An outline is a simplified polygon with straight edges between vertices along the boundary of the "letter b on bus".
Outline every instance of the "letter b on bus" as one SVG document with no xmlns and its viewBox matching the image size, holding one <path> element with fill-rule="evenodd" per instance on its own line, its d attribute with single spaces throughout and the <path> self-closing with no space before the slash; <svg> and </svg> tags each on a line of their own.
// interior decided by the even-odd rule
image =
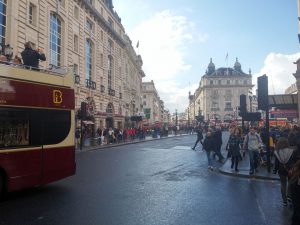
<svg viewBox="0 0 300 225">
<path fill-rule="evenodd" d="M 57 90 L 53 90 L 53 101 L 55 104 L 59 104 L 62 103 L 63 99 L 63 96 L 61 91 Z"/>
</svg>

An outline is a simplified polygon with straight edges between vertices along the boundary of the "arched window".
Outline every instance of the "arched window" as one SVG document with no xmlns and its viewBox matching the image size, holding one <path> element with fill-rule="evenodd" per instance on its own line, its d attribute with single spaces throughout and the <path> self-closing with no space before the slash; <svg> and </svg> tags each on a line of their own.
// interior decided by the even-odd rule
<svg viewBox="0 0 300 225">
<path fill-rule="evenodd" d="M 92 76 L 92 57 L 93 47 L 92 43 L 90 39 L 87 39 L 86 42 L 85 54 L 86 60 L 86 79 L 87 79 L 91 80 Z"/>
<path fill-rule="evenodd" d="M 57 66 L 61 66 L 61 62 L 62 36 L 62 29 L 61 24 L 62 26 L 61 20 L 57 14 L 53 13 L 51 13 L 50 18 L 50 64 Z"/>
<path fill-rule="evenodd" d="M 113 66 L 113 59 L 111 55 L 109 55 L 108 58 L 108 88 L 111 89 L 112 89 L 112 82 Z"/>
<path fill-rule="evenodd" d="M 6 25 L 6 10 L 7 2 L 6 0 L 2 0 L 1 2 L 0 0 L 0 45 L 1 43 L 3 47 L 5 45 L 5 41 Z"/>
</svg>

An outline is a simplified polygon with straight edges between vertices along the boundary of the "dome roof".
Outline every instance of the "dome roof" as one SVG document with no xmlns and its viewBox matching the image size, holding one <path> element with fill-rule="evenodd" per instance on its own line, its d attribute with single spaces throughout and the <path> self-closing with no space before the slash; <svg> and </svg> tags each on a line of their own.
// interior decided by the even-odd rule
<svg viewBox="0 0 300 225">
<path fill-rule="evenodd" d="M 238 71 L 241 71 L 241 65 L 238 61 L 238 58 L 236 58 L 236 61 L 234 65 L 234 69 Z"/>
<path fill-rule="evenodd" d="M 210 74 L 214 72 L 215 70 L 215 65 L 212 61 L 212 58 L 210 58 L 210 63 L 208 64 L 207 73 Z"/>
</svg>

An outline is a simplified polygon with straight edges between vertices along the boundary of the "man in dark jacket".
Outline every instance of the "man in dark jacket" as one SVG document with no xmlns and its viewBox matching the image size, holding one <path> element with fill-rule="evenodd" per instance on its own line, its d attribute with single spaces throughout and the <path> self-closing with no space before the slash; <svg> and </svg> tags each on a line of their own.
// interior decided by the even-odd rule
<svg viewBox="0 0 300 225">
<path fill-rule="evenodd" d="M 31 68 L 34 70 L 38 70 L 39 66 L 39 60 L 45 61 L 46 59 L 46 57 L 42 50 L 43 49 L 38 48 L 37 50 L 34 50 L 33 51 L 31 42 L 26 42 L 24 45 L 25 49 L 21 54 L 23 62 L 26 68 Z"/>
<path fill-rule="evenodd" d="M 221 153 L 222 139 L 222 132 L 220 128 L 219 126 L 213 134 L 213 137 L 215 141 L 215 152 L 213 156 L 213 160 L 217 154 L 218 157 L 220 162 L 222 162 L 224 158 Z"/>
<path fill-rule="evenodd" d="M 206 136 L 203 143 L 203 149 L 206 151 L 208 163 L 208 169 L 213 169 L 212 165 L 211 156 L 211 152 L 214 151 L 215 151 L 215 141 L 210 131 L 209 130 L 206 134 Z"/>
<path fill-rule="evenodd" d="M 195 148 L 197 145 L 199 141 L 202 145 L 203 133 L 202 135 L 202 130 L 200 126 L 199 125 L 196 129 L 197 137 L 197 139 L 193 148 L 192 146 L 192 149 L 195 150 Z"/>
</svg>

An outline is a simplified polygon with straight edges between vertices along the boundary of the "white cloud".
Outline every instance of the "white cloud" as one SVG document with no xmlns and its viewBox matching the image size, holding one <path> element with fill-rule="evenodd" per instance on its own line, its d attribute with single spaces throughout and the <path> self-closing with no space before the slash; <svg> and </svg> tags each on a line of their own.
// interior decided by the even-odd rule
<svg viewBox="0 0 300 225">
<path fill-rule="evenodd" d="M 161 98 L 165 103 L 166 108 L 172 112 L 177 108 L 179 112 L 183 111 L 188 102 L 188 95 L 189 87 L 182 88 L 183 84 L 177 82 L 184 79 L 186 72 L 191 70 L 191 65 L 187 63 L 185 57 L 189 49 L 192 48 L 192 44 L 197 44 L 205 42 L 209 38 L 209 34 L 203 34 L 197 30 L 196 25 L 185 17 L 177 14 L 169 10 L 166 10 L 155 14 L 150 18 L 139 23 L 132 31 L 129 35 L 133 42 L 134 47 L 139 40 L 139 49 L 136 50 L 142 57 L 144 63 L 143 66 L 146 76 L 142 81 L 148 81 L 153 80 Z M 195 88 L 190 90 L 195 90 Z"/>
<path fill-rule="evenodd" d="M 278 53 L 269 53 L 265 59 L 263 68 L 261 68 L 260 72 L 253 75 L 253 82 L 256 86 L 257 80 L 257 77 L 266 74 L 268 77 L 269 90 L 269 94 L 283 94 L 286 89 L 292 84 L 296 82 L 295 78 L 292 74 L 296 72 L 296 65 L 293 63 L 300 58 L 300 53 L 290 54 L 292 55 L 286 55 Z M 255 86 L 254 90 L 258 89 Z"/>
</svg>

